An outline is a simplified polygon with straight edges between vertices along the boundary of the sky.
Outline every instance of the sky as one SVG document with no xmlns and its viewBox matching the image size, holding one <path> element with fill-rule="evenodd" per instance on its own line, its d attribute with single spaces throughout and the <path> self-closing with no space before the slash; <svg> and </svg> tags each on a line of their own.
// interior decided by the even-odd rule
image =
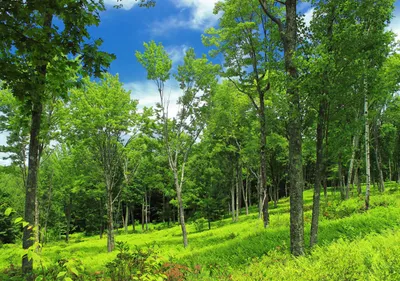
<svg viewBox="0 0 400 281">
<path fill-rule="evenodd" d="M 162 43 L 173 62 L 173 72 L 181 62 L 182 64 L 184 53 L 189 47 L 193 47 L 198 56 L 210 50 L 202 45 L 201 36 L 205 29 L 218 25 L 218 15 L 213 14 L 214 5 L 219 0 L 158 0 L 155 8 L 140 8 L 135 0 L 104 0 L 106 7 L 106 11 L 102 12 L 100 26 L 89 28 L 92 39 L 102 38 L 104 42 L 101 49 L 107 52 L 116 54 L 117 59 L 113 61 L 109 70 L 113 74 L 118 74 L 126 89 L 131 90 L 131 98 L 139 100 L 139 107 L 148 106 L 153 106 L 159 99 L 154 83 L 146 79 L 146 73 L 144 69 L 136 60 L 135 51 L 143 51 L 143 43 L 152 40 Z M 170 106 L 169 110 L 172 116 L 177 112 L 176 100 L 180 93 L 178 85 L 172 81 L 166 84 L 166 94 L 170 96 Z M 400 41 L 400 0 L 397 0 L 395 14 L 390 26 Z M 298 7 L 299 12 L 304 14 L 307 23 L 311 20 L 313 11 L 308 3 L 300 3 Z M 0 145 L 5 144 L 6 134 L 2 133 L 0 137 Z M 114 5 L 123 3 L 123 8 L 115 10 Z M 0 153 L 0 164 L 5 164 L 9 162 L 3 159 Z M 217 58 L 214 63 L 222 63 L 222 58 Z"/>
</svg>

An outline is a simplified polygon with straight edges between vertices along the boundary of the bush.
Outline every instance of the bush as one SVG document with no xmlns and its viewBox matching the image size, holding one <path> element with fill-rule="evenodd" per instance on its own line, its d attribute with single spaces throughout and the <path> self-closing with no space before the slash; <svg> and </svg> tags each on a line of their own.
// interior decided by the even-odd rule
<svg viewBox="0 0 400 281">
<path fill-rule="evenodd" d="M 163 280 L 167 277 L 162 271 L 163 261 L 158 256 L 153 246 L 146 249 L 141 249 L 137 248 L 131 252 L 129 252 L 129 248 L 126 242 L 117 242 L 116 248 L 120 251 L 117 256 L 113 261 L 106 264 L 107 274 L 111 279 L 113 281 L 145 280 L 151 281 L 152 280 Z"/>
<path fill-rule="evenodd" d="M 203 218 L 200 218 L 194 221 L 194 226 L 196 230 L 196 232 L 200 232 L 204 230 L 206 227 L 207 220 Z"/>
</svg>

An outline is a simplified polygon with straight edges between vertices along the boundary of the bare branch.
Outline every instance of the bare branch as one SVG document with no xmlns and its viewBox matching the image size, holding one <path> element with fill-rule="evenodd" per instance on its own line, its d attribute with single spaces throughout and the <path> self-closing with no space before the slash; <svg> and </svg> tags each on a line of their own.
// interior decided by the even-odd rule
<svg viewBox="0 0 400 281">
<path fill-rule="evenodd" d="M 284 28 L 281 20 L 273 15 L 268 9 L 266 4 L 266 0 L 259 0 L 260 6 L 261 4 L 262 9 L 267 16 L 274 22 L 278 25 L 279 31 L 282 37 L 283 35 L 284 37 Z"/>
</svg>

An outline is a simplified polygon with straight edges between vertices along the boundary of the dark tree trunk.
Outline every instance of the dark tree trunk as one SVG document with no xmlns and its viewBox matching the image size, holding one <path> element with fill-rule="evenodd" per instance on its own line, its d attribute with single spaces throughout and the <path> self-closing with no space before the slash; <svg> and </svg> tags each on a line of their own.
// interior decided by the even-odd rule
<svg viewBox="0 0 400 281">
<path fill-rule="evenodd" d="M 131 210 L 131 215 L 132 229 L 134 233 L 135 231 L 135 215 L 134 217 L 135 208 L 134 210 L 135 206 L 133 203 L 130 212 Z"/>
<path fill-rule="evenodd" d="M 71 228 L 71 222 L 72 204 L 72 198 L 70 194 L 69 197 L 68 202 L 67 202 L 65 207 L 66 223 L 66 236 L 65 240 L 68 244 L 69 241 L 69 237 Z"/>
<path fill-rule="evenodd" d="M 304 255 L 304 232 L 303 209 L 303 191 L 304 187 L 302 163 L 302 129 L 300 103 L 300 94 L 296 82 L 298 74 L 293 58 L 295 52 L 297 48 L 297 0 L 286 0 L 286 30 L 284 38 L 284 54 L 286 71 L 290 78 L 287 87 L 287 91 L 289 102 L 289 123 L 288 127 L 289 145 L 289 154 L 290 194 L 290 237 L 291 251 L 294 256 Z"/>
<path fill-rule="evenodd" d="M 377 124 L 375 122 L 374 127 L 374 137 L 375 145 L 374 149 L 376 161 L 379 177 L 378 185 L 381 192 L 384 192 L 385 188 L 384 184 L 384 180 L 382 168 L 382 163 L 380 154 L 379 141 L 379 129 Z"/>
<path fill-rule="evenodd" d="M 318 242 L 318 227 L 320 208 L 321 179 L 322 178 L 323 162 L 323 150 L 324 128 L 324 124 L 326 109 L 326 100 L 321 100 L 319 107 L 318 122 L 317 126 L 316 139 L 316 158 L 315 175 L 314 190 L 313 199 L 312 220 L 311 225 L 310 244 L 310 248 Z"/>
<path fill-rule="evenodd" d="M 107 248 L 108 252 L 109 252 L 113 251 L 115 246 L 114 239 L 114 233 L 113 214 L 113 207 L 112 188 L 108 185 L 107 192 Z"/>
<path fill-rule="evenodd" d="M 269 224 L 269 217 L 268 202 L 269 200 L 268 195 L 268 191 L 266 183 L 267 179 L 266 178 L 267 169 L 266 146 L 266 138 L 267 134 L 266 129 L 266 123 L 265 110 L 264 95 L 263 91 L 259 90 L 259 103 L 260 101 L 259 110 L 260 134 L 260 190 L 265 193 L 263 203 L 263 219 L 264 227 L 267 227 Z"/>
<path fill-rule="evenodd" d="M 25 209 L 24 220 L 30 224 L 24 228 L 23 235 L 23 249 L 26 250 L 33 245 L 32 235 L 33 230 L 32 228 L 35 222 L 35 203 L 37 187 L 37 180 L 39 165 L 39 147 L 40 145 L 39 138 L 41 122 L 41 118 L 43 107 L 39 95 L 32 100 L 31 124 L 29 150 L 28 163 L 28 172 L 26 188 Z M 22 270 L 25 275 L 27 280 L 33 280 L 32 272 L 33 268 L 33 260 L 28 260 L 28 256 L 25 254 L 22 259 Z"/>
</svg>

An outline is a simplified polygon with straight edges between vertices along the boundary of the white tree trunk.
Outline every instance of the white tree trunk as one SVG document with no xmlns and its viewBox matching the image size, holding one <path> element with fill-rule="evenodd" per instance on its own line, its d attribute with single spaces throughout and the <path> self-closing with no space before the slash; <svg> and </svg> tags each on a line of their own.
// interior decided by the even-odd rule
<svg viewBox="0 0 400 281">
<path fill-rule="evenodd" d="M 365 207 L 367 211 L 369 208 L 370 188 L 371 175 L 370 168 L 370 139 L 368 111 L 368 98 L 366 89 L 365 88 L 364 99 L 364 109 L 365 129 L 365 151 L 366 171 L 366 188 Z"/>
</svg>

